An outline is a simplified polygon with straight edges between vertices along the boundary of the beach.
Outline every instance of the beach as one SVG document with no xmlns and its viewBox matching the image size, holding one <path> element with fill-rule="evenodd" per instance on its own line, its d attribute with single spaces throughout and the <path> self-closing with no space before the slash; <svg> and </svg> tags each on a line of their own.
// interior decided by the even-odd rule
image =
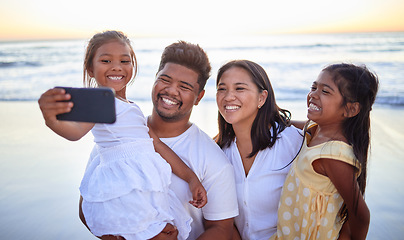
<svg viewBox="0 0 404 240">
<path fill-rule="evenodd" d="M 93 144 L 91 134 L 76 142 L 70 142 L 58 136 L 46 127 L 42 118 L 38 105 L 35 101 L 2 101 L 0 105 L 0 115 L 2 124 L 0 126 L 0 167 L 2 174 L 0 174 L 0 230 L 3 239 L 29 239 L 33 240 L 60 239 L 96 239 L 81 223 L 78 217 L 78 204 L 79 192 L 78 188 Z M 381 239 L 401 239 L 404 234 L 404 207 L 401 203 L 404 193 L 401 183 L 404 182 L 404 164 L 403 160 L 404 152 L 404 127 L 401 122 L 404 118 L 404 108 L 381 105 L 375 105 L 371 115 L 372 121 L 372 146 L 368 169 L 368 184 L 366 192 L 366 200 L 371 212 L 371 220 L 368 239 L 372 240 Z M 194 108 L 191 120 L 212 137 L 217 133 L 217 110 L 215 101 L 203 101 Z M 304 119 L 306 110 L 304 101 L 279 101 L 278 106 L 291 110 L 294 119 Z M 151 114 L 151 103 L 147 101 L 138 103 L 145 115 Z"/>
<path fill-rule="evenodd" d="M 1 239 L 32 240 L 96 239 L 81 223 L 78 217 L 79 186 L 93 143 L 91 134 L 76 142 L 71 142 L 56 135 L 45 126 L 37 101 L 41 93 L 55 86 L 82 87 L 84 53 L 88 38 L 67 40 L 36 40 L 0 42 L 0 171 L 0 225 Z M 323 67 L 331 63 L 347 62 L 357 64 L 365 64 L 379 76 L 380 87 L 372 113 L 372 147 L 368 165 L 368 183 L 365 196 L 371 212 L 371 220 L 368 239 L 401 239 L 404 234 L 404 207 L 401 203 L 404 196 L 404 189 L 401 185 L 404 180 L 404 127 L 402 123 L 404 116 L 404 32 L 380 33 L 297 34 L 287 35 L 242 36 L 235 38 L 218 38 L 208 34 L 205 38 L 181 39 L 200 45 L 208 54 L 212 67 L 212 74 L 205 87 L 206 93 L 198 106 L 194 107 L 191 120 L 212 137 L 217 133 L 217 109 L 215 101 L 217 71 L 225 62 L 235 59 L 248 59 L 261 65 L 269 76 L 279 106 L 291 110 L 293 119 L 304 120 L 306 116 L 306 105 L 304 101 L 313 82 Z M 127 87 L 127 97 L 138 104 L 146 116 L 150 114 L 152 107 L 150 95 L 163 48 L 178 40 L 171 38 L 133 38 L 132 42 L 138 61 L 138 72 L 133 85 Z"/>
</svg>

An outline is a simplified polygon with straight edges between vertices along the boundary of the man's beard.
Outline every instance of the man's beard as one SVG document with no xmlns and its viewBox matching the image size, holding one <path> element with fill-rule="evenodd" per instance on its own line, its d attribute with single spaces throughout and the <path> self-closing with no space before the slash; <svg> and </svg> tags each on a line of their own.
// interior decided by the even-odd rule
<svg viewBox="0 0 404 240">
<path fill-rule="evenodd" d="M 154 108 L 154 110 L 161 119 L 167 122 L 174 122 L 181 119 L 183 116 L 183 114 L 181 114 L 177 111 L 173 112 L 175 113 L 169 114 L 165 113 L 164 111 L 160 111 L 158 107 L 158 104 L 155 104 L 155 102 L 153 102 Z M 181 108 L 182 104 L 178 107 Z"/>
</svg>

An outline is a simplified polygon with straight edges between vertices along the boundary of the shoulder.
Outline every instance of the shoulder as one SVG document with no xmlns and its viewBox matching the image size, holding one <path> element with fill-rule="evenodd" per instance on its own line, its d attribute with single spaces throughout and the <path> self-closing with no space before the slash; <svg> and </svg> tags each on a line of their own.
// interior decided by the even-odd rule
<svg viewBox="0 0 404 240">
<path fill-rule="evenodd" d="M 358 160 L 356 159 L 352 146 L 344 142 L 340 141 L 329 141 L 311 148 L 315 154 L 314 159 L 324 158 L 325 159 L 337 160 L 337 161 L 346 163 L 360 169 L 360 164 Z"/>
<path fill-rule="evenodd" d="M 280 134 L 280 136 L 287 138 L 297 138 L 302 139 L 303 135 L 303 131 L 300 129 L 299 129 L 292 125 L 292 126 L 285 127 L 285 128 Z"/>
<path fill-rule="evenodd" d="M 187 158 L 192 162 L 208 165 L 215 165 L 224 164 L 228 162 L 227 158 L 224 153 L 221 149 L 214 141 L 211 137 L 210 137 L 198 127 L 194 124 L 192 124 L 191 127 L 182 134 L 176 137 L 170 138 L 161 138 L 161 140 L 174 150 L 177 154 Z"/>
<path fill-rule="evenodd" d="M 129 102 L 123 102 L 122 100 L 116 99 L 115 100 L 115 104 L 116 114 L 119 115 L 126 112 L 131 111 L 129 112 L 134 112 L 134 113 L 142 115 L 144 117 L 142 112 L 140 108 L 136 103 L 132 102 L 128 103 Z"/>
<path fill-rule="evenodd" d="M 212 138 L 199 128 L 197 125 L 193 124 L 190 128 L 191 132 L 190 130 L 189 136 L 193 135 L 192 136 L 192 137 L 195 142 L 195 144 L 198 144 L 200 149 L 207 152 L 206 153 L 206 154 L 210 154 L 223 153 L 221 149 Z"/>
<path fill-rule="evenodd" d="M 290 127 L 286 127 L 279 135 L 277 141 L 275 145 L 278 144 L 278 146 L 282 146 L 296 148 L 296 147 L 300 148 L 301 145 L 303 140 L 303 131 L 293 126 L 288 126 Z"/>
</svg>

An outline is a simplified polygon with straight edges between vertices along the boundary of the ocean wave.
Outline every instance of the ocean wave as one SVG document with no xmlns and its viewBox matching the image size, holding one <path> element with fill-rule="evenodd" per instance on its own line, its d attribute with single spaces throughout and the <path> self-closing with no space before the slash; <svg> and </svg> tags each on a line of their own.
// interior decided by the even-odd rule
<svg viewBox="0 0 404 240">
<path fill-rule="evenodd" d="M 374 104 L 383 105 L 400 107 L 404 107 L 404 97 L 394 96 L 382 96 L 377 98 Z M 22 96 L 24 97 L 18 96 L 18 97 L 14 95 L 15 96 L 0 96 L 0 101 L 6 101 L 10 102 L 17 101 L 36 101 L 38 100 L 38 96 Z M 290 95 L 288 96 L 283 96 L 277 97 L 276 101 L 302 101 L 304 98 L 297 96 Z M 150 101 L 149 97 L 145 97 L 139 96 L 141 97 L 132 98 L 132 100 L 137 101 Z M 217 100 L 213 97 L 206 96 L 205 98 L 204 96 L 204 101 L 215 101 Z"/>
<path fill-rule="evenodd" d="M 27 67 L 25 66 L 33 67 L 37 67 L 42 66 L 42 64 L 38 62 L 22 61 L 18 61 L 20 62 L 0 62 L 0 68 L 4 68 L 21 67 Z"/>
<path fill-rule="evenodd" d="M 398 96 L 381 96 L 377 97 L 375 102 L 378 104 L 386 105 L 397 106 L 403 106 L 404 108 L 404 97 Z"/>
<path fill-rule="evenodd" d="M 303 49 L 308 49 L 327 48 L 331 48 L 343 46 L 345 44 L 325 44 L 320 43 L 316 44 L 312 44 L 292 45 L 294 44 L 288 45 L 281 45 L 275 46 L 277 45 L 269 46 L 271 45 L 259 46 L 234 46 L 215 48 L 209 48 L 209 50 L 218 50 L 222 51 L 225 50 L 229 51 L 240 50 L 247 50 L 245 51 L 254 50 L 273 50 L 292 49 L 296 49 L 294 50 Z"/>
</svg>

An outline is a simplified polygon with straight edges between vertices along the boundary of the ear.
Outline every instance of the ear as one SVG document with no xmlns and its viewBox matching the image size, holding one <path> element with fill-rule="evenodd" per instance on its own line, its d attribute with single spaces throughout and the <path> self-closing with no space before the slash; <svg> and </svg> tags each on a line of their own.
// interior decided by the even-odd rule
<svg viewBox="0 0 404 240">
<path fill-rule="evenodd" d="M 360 106 L 359 102 L 354 102 L 352 103 L 347 103 L 346 108 L 345 106 L 344 117 L 350 118 L 356 116 L 360 111 Z"/>
<path fill-rule="evenodd" d="M 205 93 L 205 90 L 202 90 L 198 95 L 198 96 L 194 104 L 195 106 L 199 104 L 200 101 L 203 97 Z"/>
<path fill-rule="evenodd" d="M 94 76 L 93 68 L 91 66 L 88 70 L 88 73 L 91 78 L 95 77 Z"/>
<path fill-rule="evenodd" d="M 259 99 L 259 106 L 265 105 L 264 104 L 268 96 L 268 92 L 267 90 L 263 90 L 260 94 L 258 101 Z"/>
</svg>

